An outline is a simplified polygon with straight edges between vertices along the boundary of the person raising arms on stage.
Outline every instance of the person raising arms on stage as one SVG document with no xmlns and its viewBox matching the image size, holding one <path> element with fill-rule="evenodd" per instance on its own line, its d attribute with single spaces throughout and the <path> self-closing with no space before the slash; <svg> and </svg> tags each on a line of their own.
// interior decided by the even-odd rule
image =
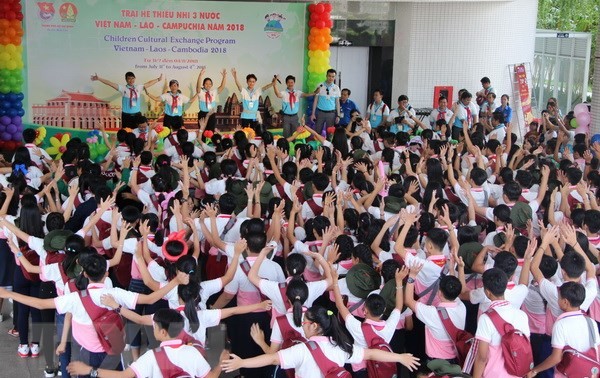
<svg viewBox="0 0 600 378">
<path fill-rule="evenodd" d="M 159 82 L 164 78 L 162 74 L 156 79 L 151 80 L 142 85 L 135 85 L 136 78 L 133 72 L 127 72 L 125 75 L 126 85 L 117 84 L 106 79 L 99 77 L 95 72 L 91 77 L 91 81 L 98 81 L 120 92 L 122 97 L 122 104 L 121 127 L 134 129 L 138 127 L 137 120 L 140 115 L 141 117 L 141 91 L 146 89 Z"/>
<path fill-rule="evenodd" d="M 146 93 L 152 100 L 164 103 L 164 116 L 163 125 L 170 128 L 174 132 L 182 128 L 184 124 L 183 116 L 185 111 L 184 106 L 192 103 L 199 94 L 196 94 L 190 98 L 182 94 L 179 88 L 179 83 L 176 79 L 169 80 L 169 91 L 158 97 L 153 95 L 146 90 Z"/>
<path fill-rule="evenodd" d="M 262 131 L 256 126 L 262 122 L 258 111 L 259 105 L 259 99 L 263 92 L 273 85 L 277 78 L 276 76 L 273 77 L 272 82 L 261 88 L 256 88 L 257 77 L 253 74 L 247 74 L 246 79 L 247 87 L 243 88 L 238 79 L 236 69 L 232 67 L 231 71 L 236 85 L 240 93 L 243 108 L 240 116 L 241 120 L 241 127 L 251 127 L 258 132 Z"/>
<path fill-rule="evenodd" d="M 287 138 L 291 136 L 293 132 L 300 124 L 298 112 L 300 108 L 300 98 L 305 97 L 313 96 L 313 93 L 304 93 L 301 91 L 294 88 L 296 79 L 293 75 L 288 75 L 286 78 L 286 89 L 281 91 L 278 90 L 276 81 L 273 81 L 273 88 L 276 96 L 282 100 L 282 108 L 283 120 L 282 124 L 283 132 L 283 136 Z"/>
<path fill-rule="evenodd" d="M 199 105 L 198 122 L 200 127 L 200 120 L 208 116 L 206 130 L 215 131 L 216 119 L 214 113 L 217 107 L 217 96 L 225 89 L 227 72 L 225 68 L 221 72 L 221 82 L 218 88 L 214 89 L 212 79 L 208 77 L 202 79 L 206 70 L 203 66 L 198 76 L 196 87 L 196 91 L 198 94 L 198 101 Z M 207 115 L 212 112 L 210 116 Z"/>
</svg>

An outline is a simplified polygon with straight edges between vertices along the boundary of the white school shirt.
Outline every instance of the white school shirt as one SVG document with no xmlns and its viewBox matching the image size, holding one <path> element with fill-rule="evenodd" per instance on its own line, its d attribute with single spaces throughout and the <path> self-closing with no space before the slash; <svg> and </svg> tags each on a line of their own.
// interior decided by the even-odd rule
<svg viewBox="0 0 600 378">
<path fill-rule="evenodd" d="M 62 314 L 69 312 L 73 314 L 72 323 L 73 337 L 82 347 L 91 352 L 98 353 L 105 352 L 99 340 L 91 319 L 88 314 L 81 300 L 79 293 L 70 293 L 65 295 L 54 298 L 57 313 Z M 111 309 L 101 304 L 101 296 L 107 294 L 112 295 L 118 304 L 130 309 L 134 309 L 137 303 L 139 294 L 131 292 L 118 288 L 107 288 L 104 284 L 98 283 L 90 283 L 87 288 L 89 295 L 96 306 Z"/>
<path fill-rule="evenodd" d="M 558 286 L 545 278 L 540 284 L 540 291 L 542 295 L 547 302 L 548 310 L 546 320 L 546 330 L 547 332 L 551 330 L 556 319 L 559 316 L 563 313 L 558 304 Z M 584 301 L 580 307 L 583 311 L 587 311 L 596 297 L 598 290 L 598 283 L 594 276 L 594 278 L 586 280 L 584 284 L 585 292 L 585 297 Z"/>
<path fill-rule="evenodd" d="M 466 312 L 466 308 L 462 301 L 458 298 L 453 302 L 440 302 L 437 306 L 427 305 L 418 301 L 415 310 L 415 316 L 425 324 L 425 334 L 426 352 L 427 356 L 434 359 L 438 358 L 443 359 L 452 359 L 457 358 L 453 341 L 448 334 L 440 318 L 437 308 L 442 307 L 446 310 L 451 321 L 459 329 L 464 330 L 465 326 Z"/>
<path fill-rule="evenodd" d="M 452 110 L 448 108 L 447 107 L 445 111 L 440 111 L 440 109 L 436 107 L 431 113 L 429 117 L 429 121 L 431 128 L 435 128 L 434 127 L 438 119 L 443 119 L 439 116 L 441 112 L 445 112 L 445 114 L 443 114 L 443 118 L 448 124 L 453 114 Z"/>
<path fill-rule="evenodd" d="M 566 312 L 560 315 L 554 325 L 552 331 L 552 338 L 551 342 L 552 348 L 563 349 L 568 346 L 580 352 L 585 352 L 593 347 L 597 348 L 600 344 L 600 337 L 596 323 L 592 321 L 592 327 L 590 327 L 585 315 L 580 311 Z M 595 342 L 589 338 L 590 328 L 595 336 Z"/>
<path fill-rule="evenodd" d="M 280 351 L 278 353 L 281 368 L 286 369 L 295 369 L 296 378 L 322 378 L 324 377 L 317 363 L 314 359 L 306 344 L 302 343 Z M 347 353 L 337 346 L 334 346 L 326 336 L 313 336 L 308 340 L 316 342 L 327 358 L 341 367 L 347 363 L 355 364 L 361 362 L 364 358 L 364 349 L 356 345 L 353 346 L 352 354 Z"/>
<path fill-rule="evenodd" d="M 526 285 L 515 285 L 513 281 L 509 281 L 504 294 L 506 301 L 510 303 L 514 307 L 519 309 L 530 291 Z M 493 302 L 485 295 L 484 288 L 482 287 L 470 291 L 470 300 L 472 304 L 479 304 L 479 313 L 480 315 L 489 309 Z"/>
<path fill-rule="evenodd" d="M 305 201 L 302 206 L 301 213 L 301 215 L 304 220 L 315 217 L 316 216 L 308 203 Z M 323 206 L 323 194 L 317 193 L 315 193 L 312 198 L 317 206 L 322 208 Z"/>
<path fill-rule="evenodd" d="M 232 244 L 227 246 L 224 252 L 231 258 L 234 254 L 234 243 L 238 241 L 241 238 L 240 233 L 240 227 L 243 222 L 250 218 L 244 217 L 236 217 L 235 222 L 228 232 L 223 237 L 225 243 L 230 243 Z M 219 214 L 216 219 L 217 229 L 218 235 L 221 235 L 232 217 L 232 215 L 226 214 Z M 200 220 L 198 218 L 194 220 L 200 241 L 206 240 L 206 238 L 202 231 L 200 224 Z M 205 224 L 208 230 L 211 231 L 211 221 L 208 217 L 205 221 Z"/>
<path fill-rule="evenodd" d="M 485 378 L 511 378 L 516 376 L 509 375 L 504 366 L 504 361 L 501 343 L 501 336 L 487 314 L 482 314 L 479 318 L 475 338 L 481 341 L 489 343 L 489 348 L 488 359 L 482 377 Z M 528 337 L 530 336 L 530 331 L 527 316 L 523 311 L 515 308 L 506 301 L 494 301 L 490 307 L 494 308 L 503 320 L 509 323 L 516 329 L 520 331 Z"/>
<path fill-rule="evenodd" d="M 237 302 L 238 306 L 256 304 L 261 302 L 260 292 L 250 281 L 247 276 L 240 267 L 236 271 L 233 279 L 224 289 L 225 292 L 229 294 L 237 294 Z M 259 277 L 268 280 L 278 282 L 285 282 L 285 276 L 280 266 L 271 260 L 265 259 L 261 265 L 258 273 Z M 246 260 L 251 267 L 253 265 L 257 258 L 256 256 L 249 256 Z M 258 310 L 255 312 L 263 312 L 263 310 Z"/>
<path fill-rule="evenodd" d="M 382 101 L 378 104 L 374 103 L 374 102 L 370 104 L 367 108 L 367 112 L 369 115 L 368 119 L 373 126 L 373 127 L 377 127 L 383 124 L 387 119 L 390 114 L 390 107 Z"/>
<path fill-rule="evenodd" d="M 190 142 L 192 142 L 197 139 L 197 133 L 192 131 L 189 131 L 188 129 L 188 137 L 187 141 Z M 163 143 L 164 148 L 165 150 L 173 146 L 169 138 L 164 138 Z"/>
<path fill-rule="evenodd" d="M 221 309 L 197 310 L 197 314 L 199 322 L 199 326 L 195 333 L 190 330 L 189 321 L 185 315 L 184 310 L 184 306 L 179 306 L 177 309 L 179 313 L 183 316 L 184 320 L 184 331 L 189 335 L 199 342 L 204 346 L 206 345 L 206 330 L 211 327 L 214 327 L 220 324 L 221 318 Z"/>
<path fill-rule="evenodd" d="M 275 282 L 263 279 L 261 279 L 259 287 L 260 291 L 268 298 L 272 301 L 273 321 L 276 317 L 287 313 L 286 307 L 287 297 L 282 297 L 280 288 L 279 287 L 279 282 Z M 308 308 L 312 307 L 314 301 L 318 298 L 327 290 L 328 286 L 326 280 L 318 280 L 320 281 L 306 282 L 309 294 L 303 305 Z M 288 277 L 285 281 L 287 285 L 291 281 L 292 277 Z"/>
<path fill-rule="evenodd" d="M 201 310 L 205 310 L 207 308 L 206 301 L 213 295 L 221 291 L 223 287 L 222 277 L 210 280 L 204 281 L 200 283 L 200 294 L 201 300 L 198 306 Z M 154 280 L 160 283 L 160 288 L 167 286 L 168 282 L 164 268 L 154 261 L 152 261 L 148 267 L 150 273 Z M 163 298 L 168 301 L 169 308 L 173 309 L 177 309 L 180 307 L 178 291 L 178 286 L 176 286 L 168 292 Z"/>
<path fill-rule="evenodd" d="M 270 340 L 272 344 L 273 343 L 281 344 L 284 342 L 283 337 L 281 330 L 279 326 L 279 322 L 275 319 L 272 327 L 272 331 Z M 302 325 L 298 326 L 295 325 L 293 319 L 293 309 L 291 308 L 285 312 L 285 316 L 287 321 L 292 328 L 293 329 L 298 332 L 301 336 L 305 338 L 304 329 L 303 331 Z M 303 307 L 303 313 L 306 311 L 306 307 Z"/>
<path fill-rule="evenodd" d="M 160 344 L 170 362 L 179 367 L 190 376 L 202 378 L 207 376 L 211 370 L 210 366 L 198 349 L 193 346 L 183 345 L 181 340 L 170 340 L 165 341 Z M 129 366 L 135 373 L 137 378 L 163 378 L 163 376 L 154 354 L 154 350 L 149 350 Z"/>
<path fill-rule="evenodd" d="M 426 259 L 422 259 L 416 256 L 411 253 L 407 253 L 404 260 L 407 267 L 411 268 L 419 264 L 423 265 L 415 280 L 415 293 L 418 295 L 433 284 L 440 278 L 443 268 L 434 263 L 431 259 L 440 258 L 444 256 L 431 256 Z M 434 295 L 433 305 L 437 305 L 439 303 L 439 299 L 435 293 L 429 291 L 423 298 L 419 298 L 419 301 L 427 301 L 431 295 Z"/>
<path fill-rule="evenodd" d="M 37 167 L 41 167 L 45 164 L 44 163 L 42 159 L 47 160 L 51 160 L 51 158 L 47 152 L 45 150 L 38 147 L 34 144 L 33 143 L 29 143 L 24 145 L 28 150 L 30 155 L 31 160 Z M 42 152 L 41 153 L 42 157 L 38 156 L 35 152 L 39 151 Z M 12 161 L 10 162 L 14 162 L 14 155 Z"/>
<path fill-rule="evenodd" d="M 395 332 L 400 321 L 401 315 L 400 311 L 398 309 L 394 309 L 391 313 L 387 320 L 375 321 L 367 319 L 363 322 L 370 325 L 375 334 L 382 338 L 387 343 L 389 343 Z M 350 314 L 345 317 L 345 324 L 346 328 L 352 336 L 356 345 L 362 348 L 368 348 L 367 342 L 364 335 L 362 328 L 363 323 Z M 361 361 L 360 363 L 352 365 L 353 371 L 359 371 L 362 369 L 366 368 L 366 361 Z"/>
<path fill-rule="evenodd" d="M 155 130 L 148 128 L 147 129 L 145 133 L 144 133 L 138 128 L 136 128 L 132 131 L 136 138 L 139 138 L 142 134 L 145 134 L 145 139 L 143 140 L 150 140 L 155 139 L 157 138 L 157 134 Z"/>
</svg>

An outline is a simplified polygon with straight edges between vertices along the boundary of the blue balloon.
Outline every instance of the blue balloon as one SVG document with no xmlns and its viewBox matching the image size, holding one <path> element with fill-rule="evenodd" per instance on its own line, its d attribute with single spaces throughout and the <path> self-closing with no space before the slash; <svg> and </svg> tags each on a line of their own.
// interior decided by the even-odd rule
<svg viewBox="0 0 600 378">
<path fill-rule="evenodd" d="M 593 144 L 597 142 L 600 142 L 600 134 L 596 134 L 592 136 L 591 140 L 591 144 Z"/>
<path fill-rule="evenodd" d="M 24 99 L 24 94 L 22 93 L 17 93 L 17 98 L 20 102 L 21 101 Z"/>
<path fill-rule="evenodd" d="M 13 108 L 9 109 L 8 109 L 6 114 L 10 117 L 13 117 L 18 115 L 18 110 Z"/>
<path fill-rule="evenodd" d="M 6 111 L 7 112 L 5 109 L 0 107 L 0 117 L 6 115 Z"/>
<path fill-rule="evenodd" d="M 25 110 L 21 108 L 20 110 L 19 108 L 16 112 L 16 116 L 23 117 L 25 114 Z"/>
<path fill-rule="evenodd" d="M 13 108 L 20 109 L 18 108 L 23 108 L 23 103 L 20 101 L 17 101 L 13 102 Z"/>
<path fill-rule="evenodd" d="M 12 124 L 17 125 L 17 126 L 22 125 L 22 118 L 19 116 L 15 116 L 17 117 L 12 117 L 11 122 Z"/>
<path fill-rule="evenodd" d="M 11 102 L 5 100 L 0 103 L 0 108 L 7 110 L 11 108 L 12 106 Z"/>
<path fill-rule="evenodd" d="M 4 101 L 6 97 L 6 95 L 2 93 L 0 93 L 0 101 Z"/>
<path fill-rule="evenodd" d="M 12 92 L 11 92 L 7 94 L 7 99 L 12 102 L 12 101 L 16 101 L 17 99 L 17 94 Z"/>
</svg>

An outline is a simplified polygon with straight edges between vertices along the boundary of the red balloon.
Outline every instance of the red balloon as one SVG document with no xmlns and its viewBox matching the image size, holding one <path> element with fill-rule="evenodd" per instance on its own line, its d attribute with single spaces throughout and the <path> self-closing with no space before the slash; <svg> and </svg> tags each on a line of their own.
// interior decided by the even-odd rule
<svg viewBox="0 0 600 378">
<path fill-rule="evenodd" d="M 330 20 L 331 16 L 330 18 L 330 13 L 326 12 L 321 15 L 321 20 L 326 21 Z"/>
<path fill-rule="evenodd" d="M 331 12 L 332 8 L 333 8 L 331 4 L 329 3 L 325 3 L 323 4 L 324 6 L 325 12 Z"/>
<path fill-rule="evenodd" d="M 315 9 L 316 4 L 312 3 L 314 4 L 310 4 L 308 7 L 308 11 L 311 13 L 312 13 L 316 10 Z"/>
<path fill-rule="evenodd" d="M 326 27 L 329 28 L 333 28 L 334 24 L 333 19 L 332 21 L 331 19 L 326 22 Z"/>
<path fill-rule="evenodd" d="M 17 20 L 21 21 L 25 18 L 24 17 L 23 13 L 19 12 L 18 14 L 17 12 L 16 18 Z"/>
<path fill-rule="evenodd" d="M 319 28 L 324 28 L 326 25 L 325 21 L 321 20 L 320 20 L 316 22 L 316 27 Z"/>
<path fill-rule="evenodd" d="M 320 14 L 324 12 L 325 10 L 324 4 L 322 3 L 320 3 L 315 6 L 315 13 L 319 13 Z"/>
<path fill-rule="evenodd" d="M 309 27 L 311 28 L 315 28 L 316 26 L 316 22 L 311 20 L 308 23 Z"/>
<path fill-rule="evenodd" d="M 335 131 L 335 127 L 333 126 L 331 126 L 327 128 L 327 133 L 329 134 L 333 134 Z"/>
<path fill-rule="evenodd" d="M 12 11 L 6 11 L 5 14 L 5 18 L 9 20 L 13 20 L 17 18 L 17 16 L 16 12 Z"/>
<path fill-rule="evenodd" d="M 321 19 L 321 15 L 317 13 L 311 13 L 310 18 L 311 21 L 315 21 L 315 22 L 320 20 Z"/>
<path fill-rule="evenodd" d="M 4 11 L 10 11 L 11 9 L 11 5 L 8 3 L 4 3 L 1 7 L 0 9 Z"/>
</svg>

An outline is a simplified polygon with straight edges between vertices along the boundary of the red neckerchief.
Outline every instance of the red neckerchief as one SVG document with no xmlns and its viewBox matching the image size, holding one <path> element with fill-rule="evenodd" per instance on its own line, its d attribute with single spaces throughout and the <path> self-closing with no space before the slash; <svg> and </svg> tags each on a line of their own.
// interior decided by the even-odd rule
<svg viewBox="0 0 600 378">
<path fill-rule="evenodd" d="M 208 104 L 212 103 L 212 97 L 209 91 L 207 90 L 205 90 L 205 102 L 207 105 L 208 107 Z"/>
<path fill-rule="evenodd" d="M 288 89 L 289 97 L 290 109 L 291 111 L 294 107 L 295 103 L 297 100 L 295 95 L 295 91 L 294 90 L 290 91 Z"/>
<path fill-rule="evenodd" d="M 130 92 L 129 103 L 131 109 L 133 106 L 133 98 L 135 98 L 137 103 L 137 101 L 138 97 L 137 92 L 134 86 L 131 86 L 127 85 L 127 89 L 128 88 Z"/>
<path fill-rule="evenodd" d="M 445 119 L 446 110 L 441 111 L 443 110 L 438 109 L 438 113 L 437 120 Z"/>
<path fill-rule="evenodd" d="M 171 93 L 172 100 L 172 104 L 171 108 L 174 109 L 178 107 L 178 95 L 174 95 Z"/>
</svg>

